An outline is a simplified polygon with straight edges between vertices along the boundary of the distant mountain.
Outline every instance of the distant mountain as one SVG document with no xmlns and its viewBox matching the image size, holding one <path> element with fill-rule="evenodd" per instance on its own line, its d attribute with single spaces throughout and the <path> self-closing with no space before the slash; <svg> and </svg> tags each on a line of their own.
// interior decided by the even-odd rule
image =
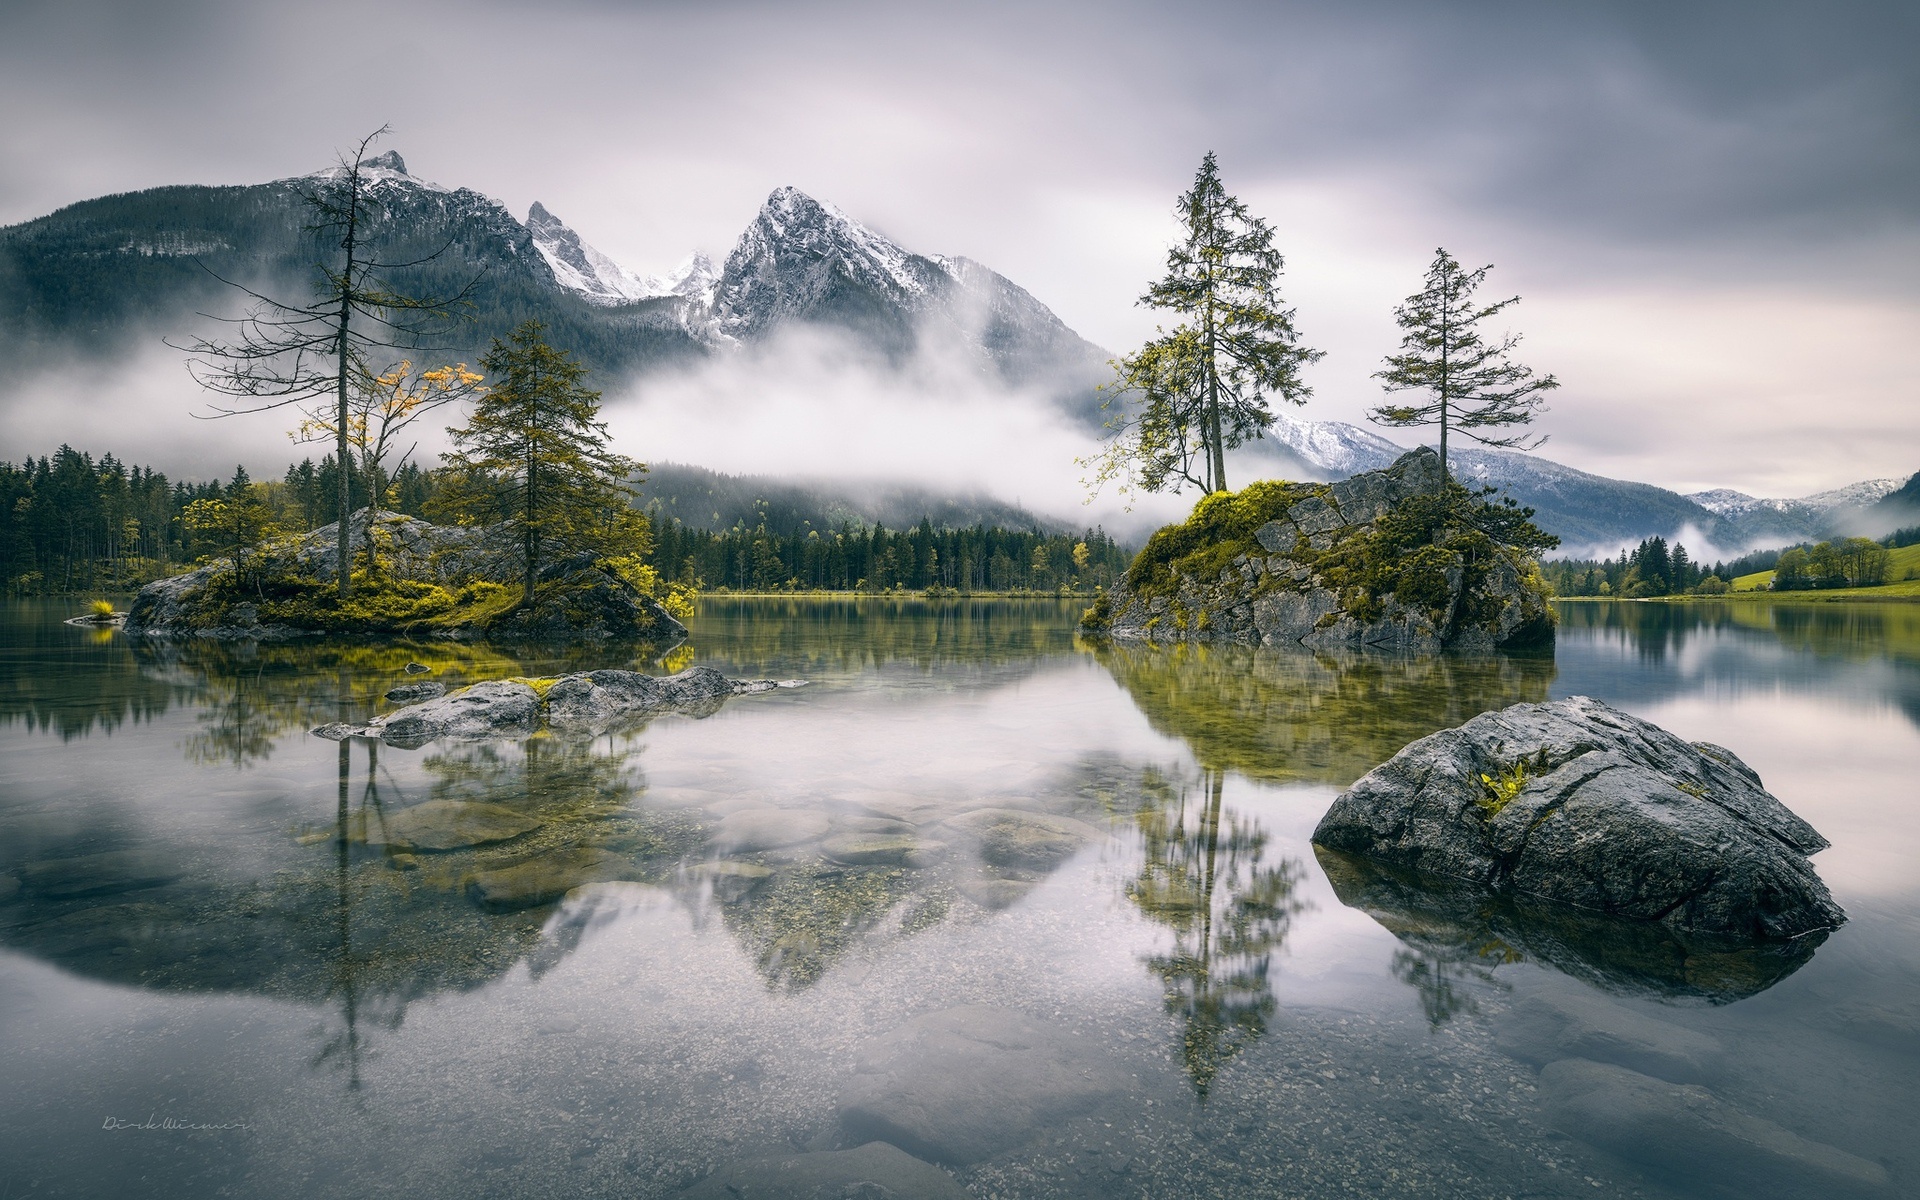
<svg viewBox="0 0 1920 1200">
<path fill-rule="evenodd" d="M 0 369 L 24 369 L 75 351 L 114 354 L 207 326 L 196 314 L 241 315 L 250 301 L 217 277 L 302 301 L 327 250 L 310 230 L 306 196 L 340 167 L 303 177 L 238 187 L 173 186 L 88 200 L 0 231 Z M 705 350 L 680 324 L 669 300 L 646 299 L 612 308 L 563 284 L 531 231 L 497 202 L 470 189 L 446 187 L 411 175 L 398 153 L 388 152 L 363 163 L 373 209 L 367 244 L 378 259 L 411 264 L 389 272 L 393 285 L 414 295 L 454 295 L 472 283 L 470 321 L 451 324 L 433 339 L 449 357 L 475 361 L 488 342 L 530 316 L 548 323 L 551 338 L 606 373 L 682 361 Z"/>
<path fill-rule="evenodd" d="M 998 385 L 1029 389 L 1087 418 L 1108 354 L 1080 337 L 1032 295 L 978 262 L 910 252 L 832 206 L 787 187 L 773 192 L 720 267 L 696 253 L 664 277 L 641 276 L 594 248 L 542 204 L 534 203 L 524 224 L 487 196 L 412 176 L 398 152 L 388 152 L 361 163 L 377 211 L 367 237 L 378 258 L 407 263 L 447 246 L 439 258 L 391 272 L 398 288 L 417 294 L 451 294 L 476 278 L 470 322 L 450 327 L 436 340 L 472 361 L 492 339 L 530 316 L 548 323 L 552 342 L 574 351 L 604 382 L 766 341 L 784 329 L 805 325 L 830 327 L 896 362 L 931 344 L 973 359 L 975 373 Z M 112 353 L 165 333 L 180 335 L 197 323 L 196 312 L 236 316 L 247 300 L 214 275 L 300 300 L 327 251 L 306 228 L 305 195 L 341 170 L 244 187 L 167 187 L 86 201 L 0 231 L 0 350 L 15 368 L 70 348 Z"/>
<path fill-rule="evenodd" d="M 861 484 L 830 480 L 801 480 L 751 475 L 730 475 L 684 464 L 654 463 L 641 489 L 641 503 L 649 510 L 702 530 L 726 530 L 738 524 L 751 528 L 764 523 L 771 532 L 784 536 L 810 528 L 827 531 L 847 522 L 861 527 L 881 524 L 895 530 L 915 526 L 924 518 L 936 528 L 967 528 L 977 525 L 1052 533 L 1073 531 L 1066 523 L 1041 517 L 982 493 L 945 492 L 927 487 L 893 484 Z"/>
<path fill-rule="evenodd" d="M 1731 553 L 1762 545 L 1780 545 L 1847 532 L 1869 505 L 1893 492 L 1899 480 L 1868 480 L 1795 500 L 1761 500 L 1725 488 L 1686 496 L 1651 485 L 1614 479 L 1571 468 L 1534 454 L 1454 445 L 1449 460 L 1458 479 L 1498 488 L 1535 511 L 1535 521 L 1563 539 L 1562 554 L 1612 553 L 1613 548 L 1653 536 L 1685 535 L 1697 539 L 1691 550 Z M 1307 421 L 1282 412 L 1254 453 L 1319 478 L 1335 479 L 1388 465 L 1406 448 L 1351 423 Z M 1920 521 L 1920 496 L 1916 496 L 1913 514 Z"/>
</svg>

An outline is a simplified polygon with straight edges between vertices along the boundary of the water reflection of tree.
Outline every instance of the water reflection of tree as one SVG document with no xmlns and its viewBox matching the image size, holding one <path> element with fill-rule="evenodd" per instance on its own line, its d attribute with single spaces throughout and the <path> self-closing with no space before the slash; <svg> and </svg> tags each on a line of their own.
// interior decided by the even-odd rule
<svg viewBox="0 0 1920 1200">
<path fill-rule="evenodd" d="M 1302 865 L 1292 858 L 1268 863 L 1269 836 L 1260 825 L 1224 808 L 1224 773 L 1206 769 L 1197 788 L 1149 783 L 1149 790 L 1163 792 L 1163 802 L 1143 807 L 1135 818 L 1145 849 L 1140 870 L 1125 892 L 1143 914 L 1172 931 L 1172 948 L 1145 960 L 1145 965 L 1164 984 L 1167 1009 L 1183 1022 L 1183 1059 L 1196 1089 L 1203 1098 L 1222 1065 L 1264 1033 L 1276 1003 L 1269 981 L 1271 962 L 1305 904 L 1294 894 L 1303 877 Z"/>
<path fill-rule="evenodd" d="M 1183 739 L 1200 761 L 1263 781 L 1332 783 L 1344 787 L 1415 739 L 1512 703 L 1545 701 L 1556 672 L 1552 656 L 1410 657 L 1199 644 L 1139 645 L 1104 642 L 1089 646 L 1157 730 Z"/>
</svg>

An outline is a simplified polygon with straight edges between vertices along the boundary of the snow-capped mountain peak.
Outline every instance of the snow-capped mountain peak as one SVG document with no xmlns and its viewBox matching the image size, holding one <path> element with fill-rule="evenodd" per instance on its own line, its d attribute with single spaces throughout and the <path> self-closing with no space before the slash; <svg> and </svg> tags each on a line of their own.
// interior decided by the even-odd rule
<svg viewBox="0 0 1920 1200">
<path fill-rule="evenodd" d="M 637 275 L 583 241 L 576 232 L 536 201 L 531 207 L 525 223 L 535 247 L 546 261 L 560 285 L 596 304 L 619 304 L 671 293 L 657 288 L 656 281 Z"/>
<path fill-rule="evenodd" d="M 1406 452 L 1406 448 L 1363 428 L 1343 422 L 1301 419 L 1283 411 L 1274 413 L 1274 422 L 1264 435 L 1287 447 L 1307 462 L 1328 472 L 1335 478 L 1389 465 Z"/>
<path fill-rule="evenodd" d="M 390 150 L 360 161 L 358 167 L 363 184 L 375 189 L 382 185 L 405 184 L 440 193 L 449 193 L 453 190 L 439 184 L 413 176 L 408 172 L 403 158 L 397 151 Z M 307 178 L 335 181 L 346 174 L 346 167 L 335 165 L 312 173 Z"/>
<path fill-rule="evenodd" d="M 790 317 L 822 314 L 843 304 L 871 308 L 875 301 L 902 314 L 919 310 L 930 296 L 950 289 L 952 276 L 933 260 L 909 252 L 836 208 L 789 186 L 773 191 L 728 257 L 715 293 L 713 309 L 718 333 L 729 339 L 749 338 Z"/>
<path fill-rule="evenodd" d="M 1868 506 L 1897 489 L 1903 480 L 1882 478 L 1865 480 L 1798 498 L 1759 498 L 1731 489 L 1714 489 L 1688 494 L 1688 498 L 1718 515 L 1735 519 L 1760 510 L 1782 513 L 1822 514 L 1837 508 Z"/>
</svg>

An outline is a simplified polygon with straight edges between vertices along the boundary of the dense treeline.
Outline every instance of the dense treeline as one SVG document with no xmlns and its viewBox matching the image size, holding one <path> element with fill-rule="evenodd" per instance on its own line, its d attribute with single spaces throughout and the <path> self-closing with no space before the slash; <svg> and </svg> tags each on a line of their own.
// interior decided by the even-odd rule
<svg viewBox="0 0 1920 1200">
<path fill-rule="evenodd" d="M 279 481 L 253 481 L 243 469 L 226 481 L 176 482 L 157 471 L 63 446 L 54 454 L 15 465 L 0 461 L 0 583 L 13 595 L 127 591 L 229 550 L 221 532 L 191 519 L 194 503 L 241 499 L 258 515 L 259 534 L 306 532 L 334 522 L 339 470 L 332 455 L 291 465 Z M 1126 568 L 1130 555 L 1099 529 L 1074 535 L 976 525 L 965 529 L 936 529 L 927 519 L 902 532 L 845 520 L 825 529 L 801 519 L 786 533 L 771 532 L 765 522 L 712 533 L 657 514 L 649 564 L 663 577 L 714 590 L 864 590 L 950 588 L 963 591 L 1080 590 L 1109 586 Z M 430 519 L 446 514 L 442 473 L 408 462 L 392 475 L 382 508 Z M 367 504 L 366 482 L 356 470 L 349 482 L 355 508 Z"/>
<path fill-rule="evenodd" d="M 317 466 L 310 458 L 289 468 L 282 481 L 255 482 L 240 468 L 229 481 L 174 481 L 151 467 L 129 466 L 110 453 L 98 458 L 63 444 L 54 454 L 16 464 L 0 461 L 0 582 L 7 594 L 20 595 L 125 591 L 172 574 L 223 548 L 216 532 L 196 527 L 186 514 L 195 503 L 245 496 L 262 510 L 262 527 L 284 532 L 305 532 L 333 522 L 338 470 L 329 454 Z M 414 516 L 423 516 L 435 489 L 431 473 L 409 462 L 394 474 L 384 506 Z M 355 507 L 366 504 L 367 488 L 357 472 L 350 481 Z"/>
<path fill-rule="evenodd" d="M 960 591 L 1081 590 L 1110 586 L 1125 570 L 1131 556 L 1098 528 L 1076 535 L 998 528 L 937 529 L 925 518 L 913 529 L 896 532 L 877 524 L 867 528 L 847 522 L 830 529 L 812 528 L 806 523 L 786 534 L 771 532 L 766 524 L 712 532 L 687 526 L 670 516 L 656 521 L 654 565 L 661 574 L 709 589 L 758 590 L 865 590 L 949 588 Z"/>
<path fill-rule="evenodd" d="M 1901 531 L 1880 542 L 1857 537 L 1754 552 L 1731 561 L 1719 561 L 1710 567 L 1691 558 L 1683 546 L 1660 537 L 1645 539 L 1633 550 L 1610 560 L 1560 560 L 1541 564 L 1543 574 L 1559 595 L 1640 598 L 1679 594 L 1719 594 L 1728 591 L 1737 577 L 1773 570 L 1772 590 L 1874 586 L 1887 582 L 1890 547 L 1912 544 L 1901 537 L 1914 531 Z"/>
</svg>

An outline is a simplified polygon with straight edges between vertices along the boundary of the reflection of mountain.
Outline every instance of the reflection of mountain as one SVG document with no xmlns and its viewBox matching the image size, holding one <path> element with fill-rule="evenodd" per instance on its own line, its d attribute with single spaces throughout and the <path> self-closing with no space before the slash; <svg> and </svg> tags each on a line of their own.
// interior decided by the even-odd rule
<svg viewBox="0 0 1920 1200">
<path fill-rule="evenodd" d="M 1093 650 L 1156 729 L 1186 741 L 1203 767 L 1236 771 L 1259 780 L 1327 782 L 1345 786 L 1418 738 L 1512 703 L 1545 700 L 1555 672 L 1553 657 L 1496 656 L 1481 658 L 1438 656 L 1414 659 L 1385 656 L 1314 654 L 1277 649 L 1198 644 L 1142 645 L 1103 643 Z"/>
<path fill-rule="evenodd" d="M 1472 1007 L 1472 991 L 1491 982 L 1498 965 L 1533 959 L 1613 993 L 1728 1003 L 1762 992 L 1802 967 L 1826 937 L 1824 931 L 1789 941 L 1751 942 L 1681 934 L 1659 923 L 1624 921 L 1549 902 L 1496 895 L 1462 881 L 1411 873 L 1315 846 L 1315 853 L 1342 903 L 1366 912 L 1404 943 L 1395 958 L 1395 974 L 1419 991 L 1429 1020 L 1436 1024 Z"/>
<path fill-rule="evenodd" d="M 1225 1062 L 1263 1034 L 1276 1003 L 1269 982 L 1270 963 L 1305 904 L 1293 895 L 1304 874 L 1300 863 L 1292 858 L 1268 862 L 1269 837 L 1260 825 L 1223 808 L 1223 772 L 1210 769 L 1195 788 L 1167 784 L 1151 773 L 1142 781 L 1150 802 L 1135 817 L 1144 848 L 1140 870 L 1124 892 L 1142 914 L 1172 931 L 1172 947 L 1146 959 L 1147 969 L 1163 981 L 1168 1010 L 1184 1022 L 1182 1053 L 1189 1076 L 1202 1098 Z"/>
<path fill-rule="evenodd" d="M 1920 727 L 1920 606 L 1895 603 L 1794 602 L 1790 601 L 1655 603 L 1581 601 L 1561 604 L 1556 694 L 1600 694 L 1619 704 L 1646 704 L 1696 692 L 1707 682 L 1720 692 L 1834 696 L 1854 701 L 1864 695 L 1888 697 Z"/>
</svg>

